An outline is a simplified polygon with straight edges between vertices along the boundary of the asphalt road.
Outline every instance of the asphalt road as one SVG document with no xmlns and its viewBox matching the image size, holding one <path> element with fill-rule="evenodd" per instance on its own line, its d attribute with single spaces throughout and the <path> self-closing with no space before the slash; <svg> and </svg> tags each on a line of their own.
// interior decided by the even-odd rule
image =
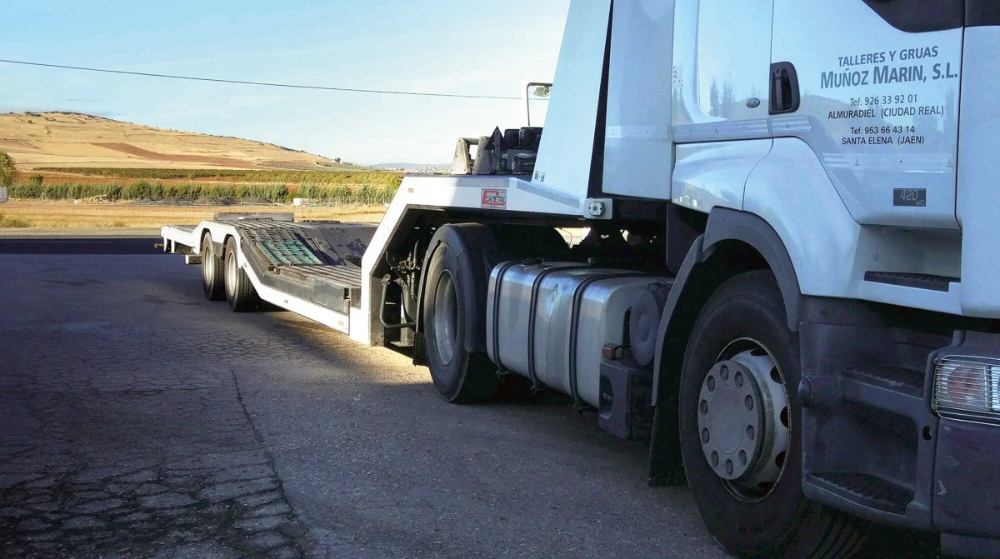
<svg viewBox="0 0 1000 559">
<path fill-rule="evenodd" d="M 622 441 L 598 430 L 595 417 L 575 415 L 563 401 L 506 402 L 464 407 L 446 404 L 434 392 L 427 372 L 390 350 L 360 347 L 343 336 L 287 312 L 232 314 L 224 303 L 208 303 L 202 295 L 198 267 L 185 267 L 180 256 L 150 255 L 152 241 L 0 241 L 0 558 L 313 558 L 632 557 L 725 558 L 703 527 L 687 488 L 648 488 L 643 443 Z M 932 557 L 933 539 L 903 533 L 867 551 L 869 557 Z"/>
</svg>

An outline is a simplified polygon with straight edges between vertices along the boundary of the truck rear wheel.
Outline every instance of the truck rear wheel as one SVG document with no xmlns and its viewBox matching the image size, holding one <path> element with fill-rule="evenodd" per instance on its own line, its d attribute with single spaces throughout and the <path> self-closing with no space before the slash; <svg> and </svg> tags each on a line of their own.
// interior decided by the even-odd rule
<svg viewBox="0 0 1000 559">
<path fill-rule="evenodd" d="M 231 237 L 227 240 L 225 247 L 225 288 L 226 298 L 232 311 L 237 312 L 248 312 L 256 309 L 258 305 L 258 299 L 255 291 L 246 273 L 238 264 L 235 239 Z"/>
<path fill-rule="evenodd" d="M 211 301 L 221 301 L 226 298 L 225 294 L 223 260 L 216 252 L 211 233 L 207 232 L 203 235 L 201 249 L 201 267 L 203 283 L 203 288 L 206 298 Z"/>
<path fill-rule="evenodd" d="M 802 450 L 796 389 L 799 381 L 799 350 L 797 334 L 788 330 L 782 296 L 772 272 L 758 271 L 739 275 L 725 282 L 710 298 L 697 319 L 686 349 L 682 371 L 679 405 L 680 439 L 686 474 L 700 514 L 711 532 L 728 552 L 740 557 L 797 557 L 815 559 L 835 559 L 852 555 L 864 541 L 864 523 L 805 498 L 802 489 Z"/>
<path fill-rule="evenodd" d="M 485 344 L 486 294 L 488 275 L 487 253 L 494 249 L 492 235 L 486 226 L 469 224 L 456 226 L 444 226 L 436 233 L 430 244 L 431 253 L 426 275 L 423 303 L 423 323 L 426 359 L 435 387 L 446 400 L 453 403 L 465 403 L 489 399 L 496 393 L 499 383 L 495 368 L 484 351 L 478 350 L 478 345 Z"/>
</svg>

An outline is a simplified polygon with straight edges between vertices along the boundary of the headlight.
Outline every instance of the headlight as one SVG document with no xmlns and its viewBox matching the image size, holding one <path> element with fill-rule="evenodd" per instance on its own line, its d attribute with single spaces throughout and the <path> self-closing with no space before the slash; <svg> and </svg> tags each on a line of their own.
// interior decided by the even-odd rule
<svg viewBox="0 0 1000 559">
<path fill-rule="evenodd" d="M 943 415 L 950 413 L 967 416 L 976 416 L 1000 421 L 1000 361 L 987 358 L 963 356 L 948 356 L 935 360 L 935 380 L 932 406 L 935 411 Z"/>
</svg>

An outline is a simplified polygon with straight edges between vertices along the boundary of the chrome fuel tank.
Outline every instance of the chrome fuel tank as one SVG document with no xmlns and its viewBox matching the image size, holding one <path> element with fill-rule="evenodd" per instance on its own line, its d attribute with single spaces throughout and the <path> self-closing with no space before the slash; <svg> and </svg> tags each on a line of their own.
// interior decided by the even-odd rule
<svg viewBox="0 0 1000 559">
<path fill-rule="evenodd" d="M 501 264 L 494 268 L 490 277 L 487 307 L 487 343 L 489 356 L 501 369 L 519 374 L 595 407 L 599 406 L 599 380 L 603 345 L 622 343 L 629 310 L 637 294 L 658 279 L 630 271 L 593 268 L 584 264 L 563 262 L 524 262 Z"/>
</svg>

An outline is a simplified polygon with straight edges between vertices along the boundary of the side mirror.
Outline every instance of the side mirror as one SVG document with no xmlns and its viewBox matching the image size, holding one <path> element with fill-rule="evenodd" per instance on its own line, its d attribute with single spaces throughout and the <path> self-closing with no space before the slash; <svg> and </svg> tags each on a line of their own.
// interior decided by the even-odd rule
<svg viewBox="0 0 1000 559">
<path fill-rule="evenodd" d="M 529 127 L 539 127 L 544 125 L 545 118 L 551 93 L 552 87 L 552 83 L 531 82 L 526 85 L 525 94 L 527 125 Z"/>
</svg>

